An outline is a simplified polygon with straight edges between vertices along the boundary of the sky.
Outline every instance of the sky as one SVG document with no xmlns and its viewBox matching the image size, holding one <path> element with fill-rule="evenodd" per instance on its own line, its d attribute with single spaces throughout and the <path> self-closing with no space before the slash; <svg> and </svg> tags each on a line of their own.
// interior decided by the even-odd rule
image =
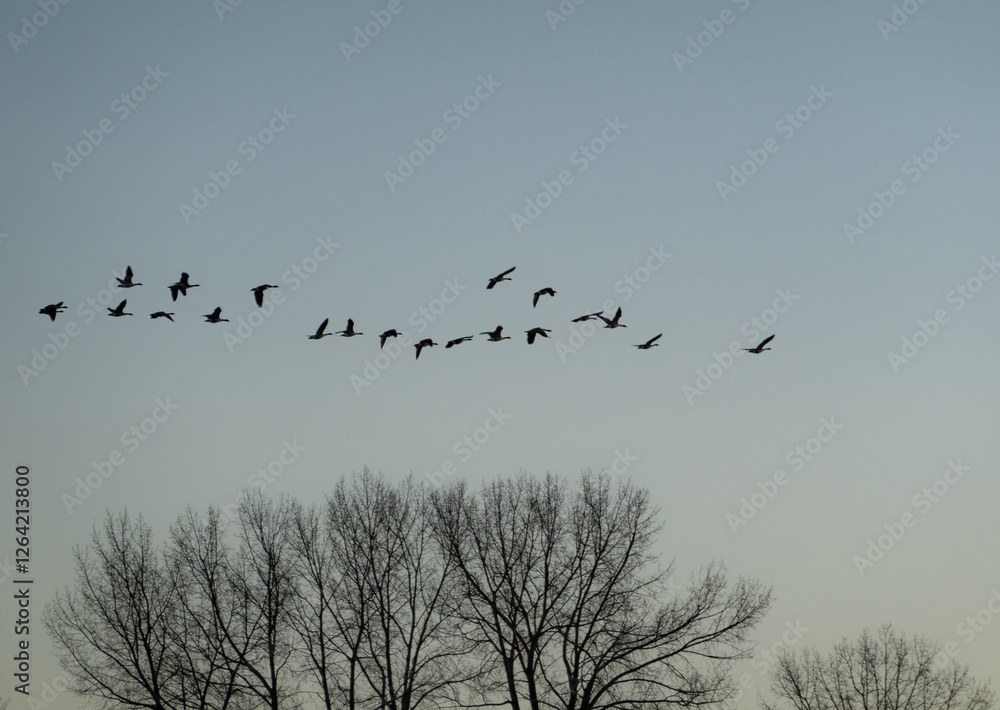
<svg viewBox="0 0 1000 710">
<path fill-rule="evenodd" d="M 750 709 L 767 689 L 771 649 L 830 646 L 883 623 L 939 641 L 983 680 L 1000 669 L 1000 593 L 996 352 L 1000 351 L 997 138 L 1000 5 L 986 0 L 828 3 L 773 0 L 431 2 L 427 0 L 143 3 L 16 0 L 0 6 L 2 113 L 0 193 L 0 374 L 3 543 L 0 547 L 0 694 L 13 695 L 16 467 L 30 469 L 31 697 L 60 674 L 40 621 L 45 602 L 74 579 L 71 549 L 108 510 L 143 514 L 161 539 L 186 506 L 230 505 L 246 486 L 318 501 L 338 477 L 368 467 L 395 481 L 409 474 L 427 482 L 606 469 L 649 489 L 663 519 L 662 561 L 675 560 L 678 583 L 713 560 L 774 586 L 775 604 L 753 635 L 760 653 L 733 669 L 745 690 L 733 707 Z M 362 337 L 307 339 L 327 317 L 334 332 L 352 318 Z M 621 329 L 571 319 L 622 307 Z M 168 288 L 184 271 L 197 286 L 173 303 Z M 81 700 L 61 692 L 47 707 L 79 709 Z M 38 309 L 61 300 L 67 308 L 53 323 Z M 142 287 L 116 288 L 127 264 Z M 376 335 L 392 327 L 402 334 L 380 351 Z M 479 334 L 499 326 L 512 338 L 495 344 Z M 534 326 L 552 330 L 529 347 L 524 332 Z M 218 306 L 229 323 L 207 324 L 202 316 Z M 512 267 L 511 279 L 487 291 L 487 280 Z M 257 309 L 251 288 L 276 284 Z M 438 343 L 415 358 L 413 344 L 425 337 Z M 105 315 L 125 297 L 130 318 Z M 745 353 L 773 333 L 768 352 Z M 476 338 L 449 350 L 443 344 L 466 334 Z M 633 348 L 662 332 L 655 348 Z"/>
</svg>

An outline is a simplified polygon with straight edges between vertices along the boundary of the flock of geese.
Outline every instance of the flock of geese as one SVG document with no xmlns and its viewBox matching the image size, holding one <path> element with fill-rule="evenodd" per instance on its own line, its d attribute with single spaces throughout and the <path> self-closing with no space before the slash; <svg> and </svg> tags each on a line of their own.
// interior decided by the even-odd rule
<svg viewBox="0 0 1000 710">
<path fill-rule="evenodd" d="M 354 319 L 348 319 L 346 329 L 334 333 L 325 331 L 329 323 L 328 317 L 322 322 L 314 333 L 306 337 L 311 340 L 318 340 L 334 334 L 349 337 L 364 335 L 354 329 Z M 604 327 L 610 329 L 628 327 L 620 322 L 622 311 L 620 306 L 612 318 L 605 317 L 602 312 L 591 313 L 572 319 L 573 323 L 599 319 L 604 322 Z M 168 287 L 174 302 L 179 295 L 186 296 L 188 289 L 200 286 L 189 282 L 189 273 L 183 272 L 179 280 Z M 39 313 L 49 316 L 54 322 L 57 315 L 67 309 L 63 301 L 40 308 Z M 271 284 L 263 284 L 251 289 L 257 307 L 263 307 L 265 291 L 279 286 Z M 124 278 L 116 278 L 120 288 L 129 288 L 144 285 L 135 281 L 132 268 L 128 265 Z M 509 276 L 517 267 L 511 268 L 489 279 L 486 288 L 491 291 L 498 283 L 512 280 Z M 535 327 L 526 331 L 528 345 L 533 344 L 538 336 L 549 338 L 550 329 Z M 502 335 L 503 325 L 498 325 L 494 330 L 478 333 L 487 336 L 490 342 L 498 342 L 512 338 Z M 127 299 L 123 299 L 115 308 L 107 308 L 109 317 L 131 316 L 135 314 L 125 312 Z M 208 323 L 230 322 L 221 316 L 222 307 L 216 307 L 211 313 L 202 315 Z M 765 346 L 776 336 L 772 334 L 754 348 L 742 348 L 747 352 L 759 354 L 772 348 Z M 537 306 L 539 298 L 544 295 L 555 296 L 556 292 L 548 286 L 533 293 L 533 308 Z M 632 346 L 643 351 L 659 345 L 656 341 L 661 337 L 661 333 L 640 344 Z M 439 345 L 427 337 L 414 345 L 418 359 L 423 348 Z M 389 329 L 379 335 L 381 349 L 389 338 L 397 337 L 401 334 L 396 329 Z M 469 335 L 450 340 L 445 345 L 446 349 L 472 340 L 475 336 Z M 173 312 L 157 311 L 149 315 L 151 319 L 165 318 L 173 322 Z"/>
</svg>

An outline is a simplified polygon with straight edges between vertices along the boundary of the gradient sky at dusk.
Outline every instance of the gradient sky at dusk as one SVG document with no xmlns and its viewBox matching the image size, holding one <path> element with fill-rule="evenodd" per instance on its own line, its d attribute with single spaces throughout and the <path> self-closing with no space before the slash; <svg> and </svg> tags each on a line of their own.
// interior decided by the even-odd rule
<svg viewBox="0 0 1000 710">
<path fill-rule="evenodd" d="M 780 642 L 789 625 L 808 629 L 796 643 L 820 648 L 885 622 L 960 648 L 958 659 L 984 680 L 1000 667 L 1000 620 L 962 627 L 999 592 L 998 298 L 998 82 L 1000 5 L 983 0 L 955 4 L 870 2 L 537 2 L 471 3 L 400 0 L 389 23 L 359 51 L 344 51 L 392 2 L 245 1 L 219 16 L 218 3 L 67 3 L 26 41 L 11 40 L 41 11 L 37 2 L 17 0 L 0 8 L 3 170 L 0 174 L 0 378 L 5 425 L 0 432 L 0 500 L 12 501 L 16 465 L 32 469 L 33 691 L 59 673 L 40 620 L 45 601 L 73 579 L 71 548 L 108 509 L 142 513 L 162 537 L 185 506 L 233 503 L 247 482 L 315 501 L 341 476 L 368 466 L 392 479 L 451 471 L 472 481 L 523 470 L 576 476 L 585 467 L 623 469 L 662 506 L 664 561 L 676 556 L 679 580 L 714 559 L 774 585 L 776 605 L 754 634 L 764 650 Z M 9 576 L 0 583 L 0 688 L 10 696 L 14 607 Z M 874 565 L 859 570 L 855 558 L 906 513 L 915 522 Z M 581 333 L 571 318 L 620 305 L 627 328 Z M 768 684 L 761 656 L 734 669 L 751 687 L 735 706 L 749 709 Z M 117 451 L 120 464 L 79 506 L 66 504 L 82 479 Z M 445 341 L 500 325 L 513 339 L 443 348 Z M 325 317 L 336 331 L 351 317 L 363 337 L 305 339 Z M 749 520 L 733 518 L 777 473 L 783 483 Z M 160 402 L 177 407 L 142 440 L 133 434 Z M 7 505 L 0 561 L 14 558 L 13 506 Z M 386 179 L 421 144 L 429 154 L 402 180 Z M 270 484 L 258 472 L 292 447 L 296 456 Z M 407 344 L 380 352 L 376 335 L 391 327 L 407 333 Z M 167 288 L 184 270 L 199 286 L 172 303 Z M 214 176 L 224 187 L 195 214 L 187 209 Z M 128 263 L 143 287 L 107 292 Z M 249 289 L 276 283 L 260 316 Z M 132 317 L 109 319 L 104 308 L 126 297 Z M 37 310 L 59 300 L 69 308 L 52 323 Z M 201 316 L 218 306 L 232 322 L 210 326 Z M 528 347 L 523 332 L 537 325 L 553 332 Z M 439 344 L 415 360 L 412 343 L 427 336 Z M 487 291 L 487 279 L 513 266 L 512 280 Z M 521 220 L 546 185 L 556 196 Z M 531 306 L 532 292 L 548 285 L 558 293 Z M 770 352 L 742 353 L 773 332 Z M 147 317 L 158 309 L 175 312 L 176 324 Z M 88 155 L 59 168 L 82 141 Z M 83 707 L 66 693 L 52 708 Z M 631 348 L 659 333 L 659 348 Z"/>
</svg>

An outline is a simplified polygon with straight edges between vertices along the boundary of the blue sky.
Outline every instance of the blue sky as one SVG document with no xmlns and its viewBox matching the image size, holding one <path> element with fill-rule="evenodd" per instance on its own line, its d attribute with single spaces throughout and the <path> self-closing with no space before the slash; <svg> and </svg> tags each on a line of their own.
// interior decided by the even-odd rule
<svg viewBox="0 0 1000 710">
<path fill-rule="evenodd" d="M 755 636 L 768 649 L 794 624 L 810 629 L 796 643 L 821 647 L 883 622 L 945 642 L 983 679 L 1000 666 L 1000 619 L 961 628 L 1000 590 L 996 357 L 998 180 L 996 3 L 967 3 L 631 2 L 435 3 L 411 0 L 331 3 L 246 0 L 223 13 L 211 3 L 67 3 L 41 24 L 39 3 L 17 0 L 0 9 L 4 166 L 0 179 L 1 385 L 6 416 L 0 442 L 4 472 L 26 463 L 32 470 L 33 688 L 58 674 L 39 621 L 44 601 L 72 579 L 70 548 L 107 509 L 142 512 L 161 534 L 185 506 L 231 503 L 248 482 L 313 500 L 338 477 L 367 465 L 393 479 L 445 470 L 467 478 L 616 466 L 652 492 L 665 522 L 661 549 L 683 575 L 715 559 L 775 585 L 776 605 Z M 625 329 L 578 332 L 571 318 L 620 305 Z M 66 505 L 78 482 L 117 453 L 118 466 L 80 505 Z M 751 707 L 767 685 L 761 657 L 736 669 L 749 688 L 736 707 Z M 913 523 L 869 568 L 866 549 L 906 514 Z M 325 317 L 337 331 L 352 317 L 364 337 L 306 340 Z M 443 344 L 500 325 L 511 341 Z M 128 264 L 144 285 L 127 292 L 107 289 Z M 199 286 L 172 303 L 167 288 L 184 270 Z M 378 332 L 406 330 L 406 342 L 379 355 Z M 2 593 L 4 648 L 12 648 L 12 600 Z M 387 13 L 391 19 L 359 50 L 354 37 Z M 126 297 L 132 317 L 111 320 L 104 309 Z M 249 289 L 277 283 L 259 314 Z M 282 457 L 290 461 L 271 482 L 256 472 Z M 69 308 L 52 323 L 37 310 L 59 300 Z M 553 332 L 529 347 L 523 332 L 537 325 Z M 412 343 L 427 336 L 440 344 L 414 359 Z M 512 280 L 486 291 L 487 279 L 513 266 Z M 210 325 L 201 316 L 218 306 L 232 322 Z M 388 179 L 420 146 L 412 174 Z M 532 292 L 548 285 L 558 292 L 531 308 Z M 742 353 L 773 332 L 771 352 Z M 175 323 L 147 318 L 160 309 L 175 312 Z M 631 348 L 659 333 L 658 348 Z M 65 694 L 53 706 L 80 707 Z M 0 663 L 7 688 L 10 653 Z M 15 555 L 8 536 L 0 559 Z"/>
</svg>

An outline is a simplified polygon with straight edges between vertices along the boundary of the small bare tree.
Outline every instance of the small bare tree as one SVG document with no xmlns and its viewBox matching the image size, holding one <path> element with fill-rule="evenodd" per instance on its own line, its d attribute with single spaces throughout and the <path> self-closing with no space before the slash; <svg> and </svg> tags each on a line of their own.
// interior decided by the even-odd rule
<svg viewBox="0 0 1000 710">
<path fill-rule="evenodd" d="M 99 699 L 105 707 L 150 708 L 175 708 L 179 686 L 179 672 L 170 642 L 170 631 L 179 615 L 170 577 L 154 545 L 150 528 L 141 518 L 133 519 L 125 512 L 116 515 L 109 512 L 100 527 L 94 526 L 89 547 L 74 546 L 77 576 L 76 586 L 58 592 L 44 610 L 43 621 L 63 668 L 70 677 L 70 688 L 74 693 Z"/>
<path fill-rule="evenodd" d="M 775 701 L 761 701 L 764 710 L 780 710 L 785 707 L 801 710 L 970 710 L 990 710 L 996 696 L 986 683 L 979 683 L 970 675 L 967 667 L 954 664 L 939 669 L 933 661 L 941 646 L 921 637 L 908 639 L 885 624 L 874 635 L 866 629 L 855 642 L 844 639 L 836 644 L 830 654 L 824 657 L 814 649 L 805 649 L 799 654 L 786 648 L 778 656 L 771 677 Z"/>
</svg>

